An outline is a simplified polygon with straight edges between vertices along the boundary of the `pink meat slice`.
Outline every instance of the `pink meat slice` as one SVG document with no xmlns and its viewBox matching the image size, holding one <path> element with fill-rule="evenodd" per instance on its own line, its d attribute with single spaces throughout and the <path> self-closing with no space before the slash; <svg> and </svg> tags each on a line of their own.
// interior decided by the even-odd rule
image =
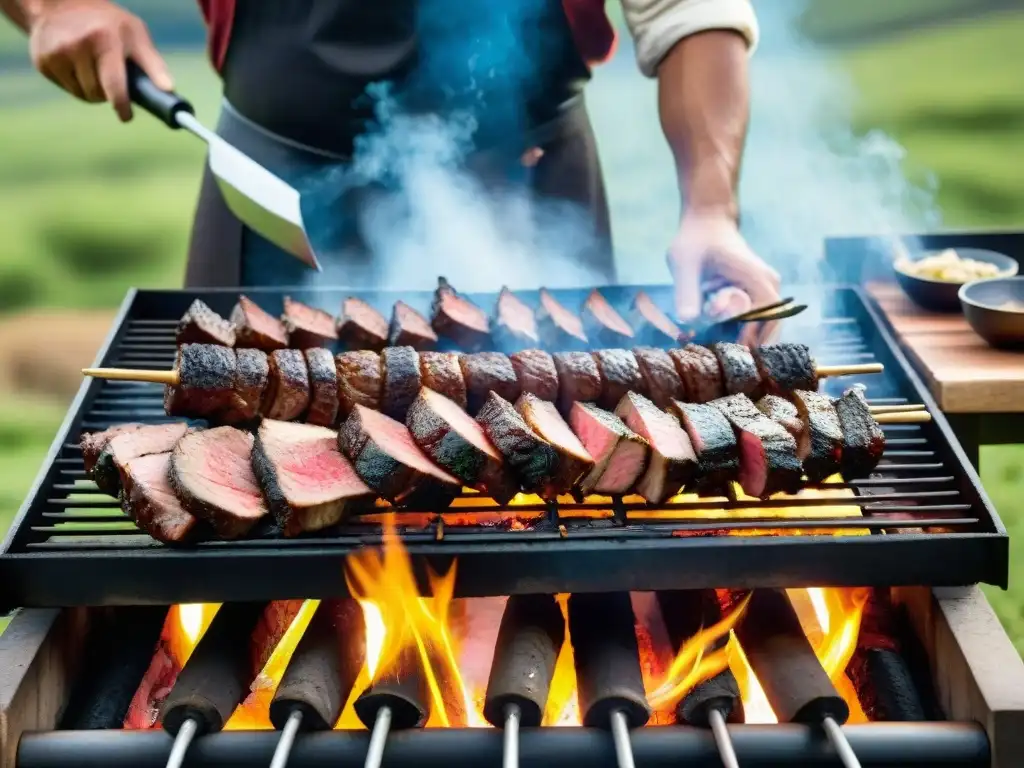
<svg viewBox="0 0 1024 768">
<path fill-rule="evenodd" d="M 230 317 L 236 329 L 236 347 L 252 347 L 268 352 L 288 346 L 288 339 L 285 327 L 281 321 L 265 311 L 249 298 L 242 294 Z"/>
<path fill-rule="evenodd" d="M 647 469 L 637 485 L 637 492 L 651 503 L 660 503 L 678 492 L 683 485 L 692 477 L 696 468 L 696 455 L 689 437 L 675 417 L 659 408 L 651 401 L 639 394 L 631 392 L 623 397 L 614 413 L 624 420 L 626 425 L 650 445 L 650 459 Z"/>
<path fill-rule="evenodd" d="M 647 467 L 649 448 L 645 440 L 627 427 L 620 418 L 590 403 L 575 403 L 570 414 L 570 426 L 596 464 L 582 481 L 581 490 L 583 495 L 594 493 L 609 495 L 622 495 L 630 492 Z"/>
<path fill-rule="evenodd" d="M 169 478 L 172 453 L 166 452 L 138 457 L 126 462 L 122 470 L 124 481 L 122 505 L 127 515 L 133 519 L 138 527 L 158 541 L 165 543 L 179 543 L 187 539 L 197 524 L 196 518 L 183 507 L 172 489 Z"/>
</svg>

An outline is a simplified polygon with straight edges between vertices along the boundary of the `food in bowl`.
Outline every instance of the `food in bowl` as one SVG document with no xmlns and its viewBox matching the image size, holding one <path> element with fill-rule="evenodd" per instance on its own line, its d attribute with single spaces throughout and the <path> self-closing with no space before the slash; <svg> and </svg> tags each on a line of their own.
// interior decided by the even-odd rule
<svg viewBox="0 0 1024 768">
<path fill-rule="evenodd" d="M 895 263 L 896 269 L 910 276 L 931 280 L 953 283 L 966 283 L 976 280 L 1001 276 L 1001 270 L 997 265 L 960 256 L 955 249 L 950 248 L 918 260 L 901 257 Z"/>
</svg>

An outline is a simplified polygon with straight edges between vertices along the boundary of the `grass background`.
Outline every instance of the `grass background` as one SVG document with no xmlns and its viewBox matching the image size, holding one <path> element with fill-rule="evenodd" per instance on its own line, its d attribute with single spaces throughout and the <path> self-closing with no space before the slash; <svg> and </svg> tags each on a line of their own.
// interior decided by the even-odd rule
<svg viewBox="0 0 1024 768">
<path fill-rule="evenodd" d="M 0 325 L 16 323 L 20 312 L 49 308 L 64 312 L 115 307 L 128 287 L 171 287 L 179 283 L 203 154 L 201 144 L 184 135 L 174 135 L 146 116 L 127 127 L 117 124 L 106 108 L 76 104 L 26 67 L 25 42 L 14 30 L 0 27 Z M 858 86 L 857 130 L 882 129 L 906 146 L 908 174 L 934 173 L 940 182 L 938 198 L 948 227 L 1021 227 L 1024 222 L 1024 38 L 1024 10 L 999 10 L 1010 4 L 980 0 L 813 0 L 801 23 L 808 36 L 830 49 Z M 624 137 L 636 130 L 658 131 L 648 84 L 642 84 L 627 60 L 600 71 L 592 89 L 591 106 L 610 188 L 616 234 L 621 241 L 642 240 L 655 226 L 628 213 L 650 181 L 658 190 L 672 187 L 660 159 L 647 162 Z M 23 500 L 67 406 L 67 397 L 45 397 L 19 386 L 16 375 L 0 402 L 0 531 Z M 179 88 L 208 120 L 215 114 L 218 89 L 202 55 L 198 19 L 193 4 L 179 0 L 138 0 L 125 4 L 142 9 L 169 60 Z M 1013 563 L 1024 564 L 1024 446 L 983 450 L 982 480 L 1012 535 Z M 1010 592 L 987 591 L 1019 650 L 1024 650 L 1024 582 L 1013 574 Z M 674 213 L 663 200 L 657 227 Z M 648 198 L 640 197 L 641 208 L 654 207 Z"/>
</svg>

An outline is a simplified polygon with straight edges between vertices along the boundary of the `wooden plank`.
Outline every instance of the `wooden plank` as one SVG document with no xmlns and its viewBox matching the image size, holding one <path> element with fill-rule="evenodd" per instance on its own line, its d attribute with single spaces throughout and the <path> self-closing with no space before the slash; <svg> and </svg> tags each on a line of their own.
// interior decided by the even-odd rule
<svg viewBox="0 0 1024 768">
<path fill-rule="evenodd" d="M 899 340 L 909 354 L 942 410 L 949 413 L 999 413 L 1024 412 L 1024 353 L 995 350 L 975 334 L 961 314 L 930 313 L 915 306 L 896 284 L 871 283 L 867 287 L 868 294 L 874 298 L 892 325 Z"/>
</svg>

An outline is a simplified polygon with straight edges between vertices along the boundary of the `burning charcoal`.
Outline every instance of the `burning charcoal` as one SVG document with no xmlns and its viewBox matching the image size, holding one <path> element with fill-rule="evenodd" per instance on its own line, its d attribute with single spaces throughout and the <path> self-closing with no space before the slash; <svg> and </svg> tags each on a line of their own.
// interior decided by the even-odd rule
<svg viewBox="0 0 1024 768">
<path fill-rule="evenodd" d="M 185 435 L 189 428 L 185 423 L 144 425 L 138 429 L 120 433 L 107 441 L 90 473 L 99 490 L 111 496 L 117 497 L 121 491 L 125 464 L 132 459 L 153 454 L 165 453 L 173 450 L 179 439 Z"/>
<path fill-rule="evenodd" d="M 257 432 L 251 460 L 253 470 L 269 506 L 284 536 L 295 536 L 302 533 L 321 530 L 337 524 L 342 518 L 349 503 L 372 495 L 372 491 L 360 478 L 338 447 L 337 433 L 326 427 L 264 419 Z"/>
<path fill-rule="evenodd" d="M 388 320 L 372 306 L 357 297 L 348 297 L 343 302 L 341 315 L 337 322 L 336 331 L 339 339 L 352 349 L 366 349 L 380 351 L 387 344 L 388 334 Z"/>
<path fill-rule="evenodd" d="M 237 360 L 235 350 L 218 345 L 186 344 L 178 348 L 175 365 L 179 378 L 177 386 L 166 386 L 164 396 L 165 411 L 168 415 L 195 418 L 212 418 L 232 405 L 237 374 Z"/>
<path fill-rule="evenodd" d="M 580 491 L 583 496 L 595 493 L 605 495 L 621 495 L 629 493 L 646 470 L 649 456 L 649 444 L 626 426 L 619 417 L 590 403 L 575 403 L 568 422 L 588 453 L 595 460 L 595 465 L 582 481 Z"/>
<path fill-rule="evenodd" d="M 410 406 L 418 394 L 421 387 L 420 362 L 416 351 L 410 346 L 385 348 L 381 355 L 381 363 L 383 387 L 381 401 L 381 410 L 387 415 L 400 422 L 404 422 Z"/>
<path fill-rule="evenodd" d="M 638 340 L 643 340 L 653 345 L 664 344 L 677 344 L 683 332 L 655 303 L 646 292 L 640 291 L 635 296 L 631 313 L 636 336 Z"/>
<path fill-rule="evenodd" d="M 802 466 L 796 455 L 796 442 L 784 428 L 761 413 L 746 395 L 731 395 L 712 402 L 726 417 L 738 435 L 740 459 L 739 483 L 747 495 L 759 498 L 767 498 L 777 492 L 796 493 L 801 487 Z"/>
<path fill-rule="evenodd" d="M 675 417 L 659 408 L 652 402 L 638 393 L 631 392 L 622 398 L 615 412 L 631 430 L 646 441 L 650 447 L 650 459 L 646 470 L 637 485 L 637 492 L 651 504 L 660 503 L 679 492 L 680 488 L 692 478 L 696 470 L 697 460 L 691 441 Z"/>
<path fill-rule="evenodd" d="M 831 398 L 821 393 L 797 390 L 793 391 L 793 400 L 799 412 L 801 420 L 805 427 L 806 453 L 803 453 L 803 467 L 809 483 L 819 483 L 839 472 L 843 445 L 843 435 L 835 406 Z"/>
<path fill-rule="evenodd" d="M 380 410 L 382 386 L 381 361 L 380 357 L 376 352 L 365 350 L 340 353 L 335 359 L 337 375 L 339 406 L 339 421 L 346 419 L 356 405 L 362 405 L 373 410 Z"/>
<path fill-rule="evenodd" d="M 337 420 L 339 400 L 336 366 L 333 354 L 327 349 L 317 347 L 304 350 L 304 354 L 309 374 L 310 388 L 310 403 L 305 419 L 309 424 L 323 426 L 333 426 Z"/>
<path fill-rule="evenodd" d="M 530 393 L 524 393 L 516 403 L 516 409 L 530 428 L 538 435 L 550 444 L 558 455 L 558 470 L 546 487 L 541 489 L 540 496 L 550 499 L 571 491 L 576 487 L 583 475 L 593 469 L 594 461 L 553 404 Z"/>
<path fill-rule="evenodd" d="M 559 466 L 558 456 L 553 447 L 530 428 L 511 403 L 492 391 L 478 414 L 477 419 L 491 443 L 499 450 L 507 464 L 519 480 L 524 490 L 531 493 L 540 493 L 558 478 Z"/>
<path fill-rule="evenodd" d="M 573 350 L 586 348 L 588 340 L 583 328 L 582 320 L 566 308 L 546 289 L 540 288 L 540 305 L 536 318 L 540 336 L 545 346 L 552 349 Z"/>
<path fill-rule="evenodd" d="M 563 414 L 569 414 L 575 402 L 595 402 L 600 398 L 602 391 L 602 381 L 596 362 L 591 354 L 584 352 L 565 352 L 553 354 L 553 359 L 558 374 L 559 384 L 558 405 Z"/>
<path fill-rule="evenodd" d="M 489 393 L 493 392 L 513 403 L 520 393 L 520 388 L 516 373 L 508 357 L 499 352 L 480 352 L 472 354 L 460 356 L 460 363 L 467 390 L 468 405 L 470 413 L 476 414 L 486 401 Z"/>
<path fill-rule="evenodd" d="M 430 693 L 417 647 L 413 644 L 403 649 L 388 668 L 379 671 L 372 683 L 354 702 L 354 711 L 367 729 L 372 729 L 382 708 L 390 709 L 391 728 L 402 730 L 424 726 L 430 713 Z"/>
<path fill-rule="evenodd" d="M 270 601 L 266 604 L 254 629 L 248 645 L 251 675 L 254 679 L 263 672 L 284 635 L 288 630 L 301 610 L 305 601 L 300 599 Z"/>
<path fill-rule="evenodd" d="M 602 349 L 592 353 L 600 375 L 602 387 L 601 395 L 598 399 L 598 405 L 606 409 L 614 409 L 626 394 L 632 391 L 642 394 L 646 392 L 637 361 L 632 352 L 624 349 Z"/>
<path fill-rule="evenodd" d="M 176 496 L 190 513 L 208 522 L 220 538 L 231 539 L 245 535 L 257 521 L 266 516 L 268 512 L 251 466 L 251 456 L 254 440 L 253 434 L 226 426 L 187 434 L 177 444 L 172 453 L 170 482 Z"/>
<path fill-rule="evenodd" d="M 170 544 L 183 543 L 189 539 L 197 526 L 197 519 L 183 507 L 174 493 L 169 480 L 171 453 L 167 452 L 141 456 L 127 461 L 123 466 L 124 486 L 122 497 L 122 508 L 140 529 L 159 542 Z"/>
<path fill-rule="evenodd" d="M 736 436 L 727 418 L 715 407 L 707 404 L 685 403 L 674 401 L 670 409 L 677 416 L 688 435 L 697 457 L 697 469 L 686 489 L 702 493 L 721 493 L 724 487 L 736 479 L 739 471 L 739 448 Z"/>
<path fill-rule="evenodd" d="M 777 395 L 766 395 L 757 402 L 758 409 L 767 416 L 781 425 L 793 436 L 797 443 L 797 456 L 802 462 L 809 452 L 810 446 L 806 433 L 805 425 L 795 404 Z"/>
<path fill-rule="evenodd" d="M 512 293 L 507 287 L 502 287 L 495 309 L 495 316 L 492 323 L 494 340 L 497 347 L 503 350 L 513 350 L 540 345 L 540 339 L 535 316 L 532 309 Z"/>
<path fill-rule="evenodd" d="M 528 349 L 508 355 L 523 394 L 530 393 L 541 399 L 553 402 L 557 400 L 559 385 L 558 373 L 552 356 L 546 352 L 536 349 Z"/>
<path fill-rule="evenodd" d="M 753 351 L 763 386 L 768 393 L 785 396 L 796 389 L 811 391 L 818 391 L 818 379 L 814 362 L 807 345 L 792 343 L 780 343 L 760 346 Z"/>
<path fill-rule="evenodd" d="M 462 409 L 467 409 L 468 405 L 466 386 L 462 371 L 459 354 L 451 352 L 434 352 L 428 351 L 419 353 L 420 359 L 422 386 L 441 394 L 455 403 Z"/>
<path fill-rule="evenodd" d="M 329 345 L 338 339 L 335 319 L 328 313 L 320 309 L 309 306 L 285 296 L 283 301 L 284 311 L 282 322 L 289 335 L 290 346 L 300 349 Z"/>
<path fill-rule="evenodd" d="M 136 431 L 148 425 L 137 423 L 127 423 L 114 426 L 102 431 L 94 432 L 83 432 L 80 438 L 80 446 L 83 456 L 83 463 L 86 474 L 91 476 L 94 467 L 106 445 L 115 437 L 119 435 Z"/>
<path fill-rule="evenodd" d="M 674 364 L 686 391 L 686 401 L 695 403 L 706 403 L 726 395 L 722 372 L 718 360 L 712 351 L 704 347 L 688 343 L 683 349 L 669 349 L 668 353 Z"/>
<path fill-rule="evenodd" d="M 262 417 L 279 420 L 296 420 L 305 413 L 310 401 L 310 389 L 309 374 L 305 357 L 300 349 L 283 349 L 272 352 L 269 357 L 269 382 L 262 405 Z"/>
<path fill-rule="evenodd" d="M 444 336 L 452 340 L 464 351 L 474 351 L 480 349 L 490 342 L 490 327 L 486 313 L 470 300 L 457 293 L 444 278 L 440 276 L 432 307 L 432 327 L 439 336 Z"/>
<path fill-rule="evenodd" d="M 176 329 L 176 341 L 179 345 L 187 343 L 198 343 L 217 344 L 229 347 L 235 346 L 236 334 L 234 325 L 211 309 L 206 303 L 199 299 L 195 299 L 181 319 Z"/>
<path fill-rule="evenodd" d="M 588 296 L 584 304 L 581 316 L 584 332 L 593 344 L 610 347 L 622 346 L 631 347 L 634 339 L 634 331 L 604 297 L 600 292 L 594 289 Z"/>
<path fill-rule="evenodd" d="M 417 350 L 431 349 L 438 343 L 438 337 L 425 317 L 403 301 L 396 301 L 393 310 L 388 333 L 388 344 L 392 346 L 410 346 Z"/>
<path fill-rule="evenodd" d="M 237 304 L 233 310 L 230 319 L 236 329 L 236 346 L 256 348 L 268 352 L 288 347 L 288 337 L 284 324 L 278 319 L 266 312 L 248 297 L 241 295 Z"/>
<path fill-rule="evenodd" d="M 881 458 L 885 448 L 885 436 L 875 420 L 861 390 L 856 387 L 847 391 L 834 402 L 844 439 L 841 462 L 842 475 L 846 481 L 867 477 L 874 470 Z"/>
<path fill-rule="evenodd" d="M 684 400 L 686 392 L 672 359 L 665 350 L 652 347 L 638 347 L 633 350 L 644 384 L 644 389 L 654 403 L 661 408 L 668 408 L 673 400 Z"/>
<path fill-rule="evenodd" d="M 760 396 L 761 382 L 756 363 L 748 347 L 732 343 L 715 343 L 711 348 L 719 362 L 723 377 L 726 391 L 731 395 L 746 395 L 756 400 Z"/>
<path fill-rule="evenodd" d="M 253 421 L 257 418 L 264 394 L 269 382 L 269 362 L 267 354 L 261 350 L 250 348 L 236 349 L 237 369 L 234 390 L 229 404 L 217 417 L 217 421 L 222 424 L 242 425 Z"/>
</svg>

